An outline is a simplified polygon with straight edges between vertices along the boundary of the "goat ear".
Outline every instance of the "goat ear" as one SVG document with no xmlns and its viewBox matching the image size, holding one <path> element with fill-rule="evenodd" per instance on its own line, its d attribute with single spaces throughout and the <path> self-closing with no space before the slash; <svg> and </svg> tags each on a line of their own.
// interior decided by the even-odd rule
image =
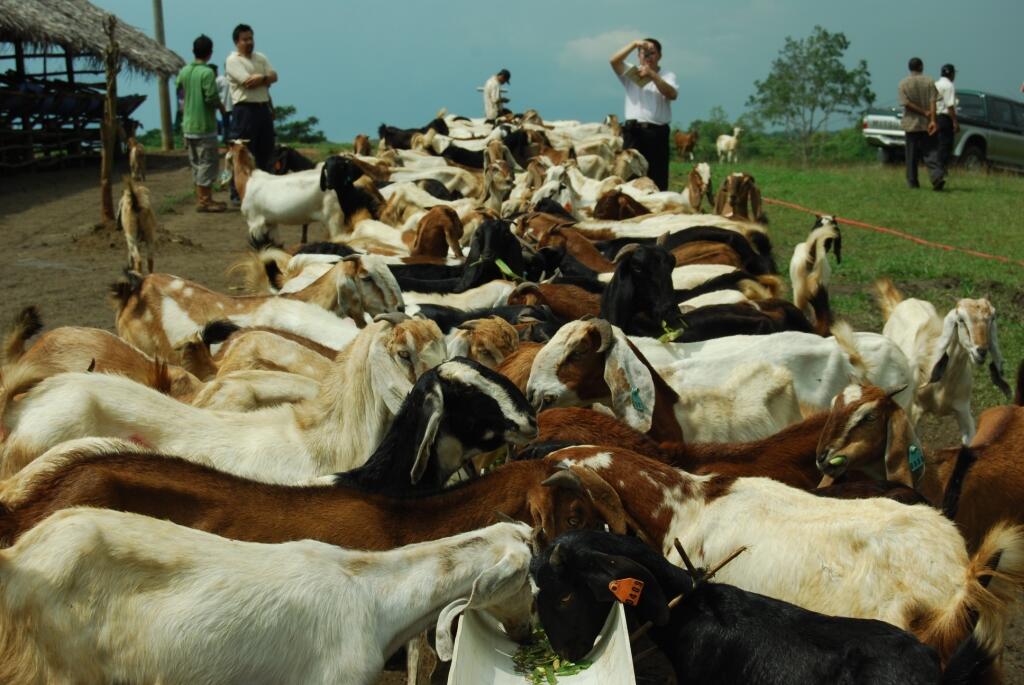
<svg viewBox="0 0 1024 685">
<path fill-rule="evenodd" d="M 356 264 L 353 268 L 342 268 L 336 283 L 337 303 L 338 314 L 353 319 L 358 327 L 363 329 L 366 325 L 365 308 L 361 285 L 357 274 L 360 265 Z M 350 270 L 356 273 L 345 273 Z"/>
<path fill-rule="evenodd" d="M 656 626 L 662 626 L 668 623 L 670 615 L 667 599 L 659 583 L 646 567 L 626 557 L 599 553 L 586 553 L 582 560 L 587 562 L 581 565 L 583 578 L 596 599 L 618 601 L 608 586 L 612 581 L 627 578 L 632 578 L 642 581 L 644 585 L 636 608 L 642 620 L 649 620 Z"/>
<path fill-rule="evenodd" d="M 726 202 L 727 183 L 724 183 L 719 189 L 715 199 L 714 209 L 714 213 L 718 215 L 722 215 Z"/>
<path fill-rule="evenodd" d="M 622 420 L 636 430 L 645 433 L 651 428 L 655 398 L 655 388 L 651 372 L 640 360 L 630 346 L 626 337 L 620 328 L 612 326 L 613 341 L 606 353 L 604 379 L 609 388 L 614 412 Z"/>
<path fill-rule="evenodd" d="M 321 170 L 320 181 L 320 188 L 323 193 L 330 189 L 330 184 L 328 174 L 328 167 L 332 165 L 332 159 L 328 159 L 324 164 Z"/>
<path fill-rule="evenodd" d="M 1012 399 L 1013 393 L 1004 376 L 1002 352 L 999 347 L 997 324 L 995 317 L 990 321 L 989 334 L 990 349 L 992 356 L 989 366 L 990 376 L 993 383 L 1006 397 L 1008 401 Z"/>
<path fill-rule="evenodd" d="M 762 199 L 760 190 L 751 176 L 749 188 L 750 192 L 751 207 L 754 220 L 765 224 L 765 217 L 763 211 Z"/>
<path fill-rule="evenodd" d="M 487 569 L 475 579 L 469 598 L 457 600 L 441 610 L 436 626 L 436 650 L 439 658 L 443 661 L 450 661 L 453 655 L 454 645 L 452 626 L 455 619 L 466 609 L 473 609 L 496 604 L 513 592 L 524 586 L 528 581 L 529 552 L 523 550 L 518 552 L 505 554 L 495 565 Z"/>
<path fill-rule="evenodd" d="M 839 229 L 838 224 L 836 224 L 836 236 L 833 245 L 837 264 L 841 264 L 841 256 L 842 240 L 842 236 Z"/>
<path fill-rule="evenodd" d="M 903 408 L 897 405 L 890 416 L 887 429 L 887 437 L 885 457 L 886 478 L 891 481 L 899 482 L 913 488 L 915 483 L 924 473 L 923 451 L 908 416 Z M 920 466 L 915 471 L 914 466 Z"/>
<path fill-rule="evenodd" d="M 415 484 L 419 482 L 427 468 L 431 455 L 431 449 L 436 439 L 444 411 L 444 400 L 440 382 L 435 380 L 428 391 L 420 410 L 420 425 L 422 429 L 414 463 L 410 473 L 411 484 Z"/>
<path fill-rule="evenodd" d="M 370 367 L 370 374 L 375 392 L 379 395 L 392 415 L 397 415 L 406 397 L 411 390 L 413 385 L 399 360 L 395 359 L 388 351 L 382 340 L 374 340 L 366 360 Z"/>
<path fill-rule="evenodd" d="M 956 332 L 957 319 L 958 315 L 955 308 L 944 317 L 941 337 L 935 349 L 941 350 L 942 354 L 933 368 L 929 379 L 929 383 L 937 383 L 943 376 L 949 361 L 949 356 L 948 349 Z"/>
</svg>

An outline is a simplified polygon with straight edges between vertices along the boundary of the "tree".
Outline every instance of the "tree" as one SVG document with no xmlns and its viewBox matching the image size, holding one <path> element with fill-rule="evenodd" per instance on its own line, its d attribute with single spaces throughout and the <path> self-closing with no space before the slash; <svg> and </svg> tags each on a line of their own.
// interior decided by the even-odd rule
<svg viewBox="0 0 1024 685">
<path fill-rule="evenodd" d="M 326 137 L 323 131 L 314 128 L 319 124 L 318 118 L 312 116 L 300 121 L 286 121 L 297 113 L 296 107 L 288 105 L 273 107 L 274 115 L 275 132 L 278 139 L 287 142 L 312 143 L 326 142 Z"/>
<path fill-rule="evenodd" d="M 773 61 L 771 71 L 765 81 L 754 81 L 756 92 L 746 102 L 756 116 L 767 123 L 781 126 L 798 144 L 802 158 L 806 161 L 828 127 L 831 119 L 838 116 L 847 117 L 862 112 L 874 102 L 875 96 L 870 87 L 870 75 L 866 61 L 861 60 L 854 69 L 847 69 L 843 63 L 843 57 L 850 44 L 842 32 L 832 33 L 816 25 L 811 36 L 800 40 L 787 37 L 777 59 Z"/>
</svg>

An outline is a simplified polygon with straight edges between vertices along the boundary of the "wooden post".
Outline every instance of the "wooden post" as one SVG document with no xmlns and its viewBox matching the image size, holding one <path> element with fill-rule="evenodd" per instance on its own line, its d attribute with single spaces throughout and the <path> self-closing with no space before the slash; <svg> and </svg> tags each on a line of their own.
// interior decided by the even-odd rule
<svg viewBox="0 0 1024 685">
<path fill-rule="evenodd" d="M 167 151 L 173 150 L 174 146 L 170 102 L 168 86 L 168 78 L 164 75 L 158 75 L 158 89 L 161 123 L 162 150 Z M 153 0 L 153 9 L 155 25 L 155 37 L 160 46 L 165 46 L 165 41 L 162 4 L 162 0 Z"/>
<path fill-rule="evenodd" d="M 101 220 L 109 225 L 114 221 L 111 178 L 118 134 L 117 117 L 117 77 L 120 70 L 121 55 L 115 36 L 117 21 L 113 15 L 108 15 L 105 22 L 105 29 L 108 39 L 108 45 L 104 52 L 104 58 L 106 78 L 106 92 L 103 121 L 101 127 L 102 150 L 101 155 Z"/>
</svg>

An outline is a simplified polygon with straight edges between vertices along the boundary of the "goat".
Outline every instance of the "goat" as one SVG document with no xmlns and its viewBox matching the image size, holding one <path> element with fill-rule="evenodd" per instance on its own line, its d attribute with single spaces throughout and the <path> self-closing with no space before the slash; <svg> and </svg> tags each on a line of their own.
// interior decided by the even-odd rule
<svg viewBox="0 0 1024 685">
<path fill-rule="evenodd" d="M 411 147 L 412 138 L 414 134 L 425 134 L 431 130 L 438 134 L 448 136 L 449 128 L 440 114 L 425 126 L 415 129 L 401 129 L 383 124 L 377 129 L 381 142 L 389 147 L 399 149 L 407 149 Z"/>
<path fill-rule="evenodd" d="M 330 375 L 331 363 L 339 350 L 324 347 L 309 340 L 280 331 L 275 332 L 257 329 L 243 329 L 229 321 L 215 321 L 207 324 L 201 332 L 178 348 L 182 358 L 183 367 L 204 378 L 214 377 L 239 371 L 259 369 L 290 372 L 318 380 Z M 221 345 L 215 354 L 211 354 L 210 348 L 214 345 Z"/>
<path fill-rule="evenodd" d="M 448 256 L 449 248 L 456 257 L 463 258 L 462 246 L 459 242 L 463 234 L 463 227 L 462 222 L 457 213 L 449 207 L 438 205 L 427 211 L 419 221 L 414 240 L 410 249 L 410 256 L 419 257 L 432 257 L 436 259 L 444 259 Z"/>
<path fill-rule="evenodd" d="M 280 312 L 297 323 L 308 317 L 306 307 L 311 305 L 336 319 L 334 315 L 347 316 L 354 330 L 365 326 L 365 316 L 396 311 L 404 305 L 399 285 L 382 258 L 374 255 L 354 255 L 343 258 L 305 289 L 277 297 L 272 295 L 226 296 L 207 289 L 200 285 L 169 274 L 151 274 L 141 279 L 129 272 L 127 282 L 111 285 L 117 311 L 116 327 L 120 336 L 149 354 L 175 360 L 175 348 L 180 342 L 192 337 L 209 321 L 226 318 L 243 325 L 260 319 L 263 310 Z"/>
<path fill-rule="evenodd" d="M 690 441 L 728 441 L 760 438 L 772 434 L 800 417 L 791 377 L 786 371 L 763 364 L 738 366 L 720 389 L 694 388 L 684 383 L 673 387 L 655 371 L 619 329 L 600 319 L 567 323 L 533 358 L 526 393 L 528 401 L 539 411 L 550 407 L 609 402 L 614 414 L 628 425 L 658 440 L 680 442 L 685 438 Z"/>
<path fill-rule="evenodd" d="M 1024 581 L 1024 528 L 997 525 L 971 557 L 954 525 L 931 507 L 919 505 L 912 507 L 882 498 L 844 500 L 819 498 L 769 479 L 696 476 L 634 453 L 614 448 L 589 446 L 565 448 L 545 457 L 579 471 L 588 466 L 616 491 L 630 526 L 678 566 L 682 562 L 672 548 L 674 538 L 693 553 L 695 565 L 705 566 L 744 546 L 748 550 L 718 572 L 719 581 L 829 615 L 878 619 L 909 631 L 925 644 L 935 648 L 944 662 L 971 632 L 995 657 L 1000 652 L 1009 610 Z M 977 617 L 976 628 L 969 628 L 974 611 Z"/>
<path fill-rule="evenodd" d="M 563 658 L 578 661 L 589 653 L 606 620 L 609 605 L 617 601 L 634 607 L 626 611 L 654 624 L 652 639 L 672 664 L 678 682 L 740 682 L 765 685 L 816 684 L 824 682 L 869 683 L 892 682 L 930 684 L 939 682 L 942 671 L 936 651 L 901 629 L 874 620 L 828 616 L 725 584 L 705 582 L 699 570 L 693 577 L 635 538 L 594 531 L 572 531 L 563 535 L 530 565 L 537 588 L 536 608 L 553 649 Z M 981 645 L 981 635 L 971 634 L 945 667 L 946 677 L 980 677 L 992 670 L 999 655 Z M 636 597 L 620 597 L 611 588 L 629 586 L 632 579 Z M 682 599 L 677 607 L 669 602 L 674 596 Z"/>
<path fill-rule="evenodd" d="M 216 536 L 144 516 L 98 509 L 78 508 L 54 514 L 2 554 L 0 603 L 3 607 L 2 638 L 9 649 L 0 663 L 0 676 L 6 682 L 186 682 L 208 679 L 212 682 L 373 683 L 389 655 L 440 615 L 437 637 L 444 656 L 450 658 L 450 626 L 455 608 L 478 607 L 496 612 L 512 636 L 523 640 L 529 633 L 529 586 L 530 530 L 526 525 L 502 523 L 474 532 L 387 552 L 350 551 L 308 540 L 272 545 L 226 541 Z M 426 590 L 419 581 L 422 576 L 436 579 Z"/>
<path fill-rule="evenodd" d="M 878 302 L 885 320 L 883 334 L 895 342 L 911 362 L 913 377 L 913 402 L 910 408 L 910 421 L 915 427 L 925 411 L 939 416 L 954 413 L 960 430 L 962 443 L 970 444 L 976 430 L 970 406 L 973 381 L 972 365 L 981 366 L 990 351 L 989 371 L 993 384 L 1010 400 L 1012 392 L 1004 377 L 1003 360 L 998 341 L 995 309 L 987 299 L 960 299 L 942 320 L 931 303 L 917 299 L 905 299 L 889 279 L 879 279 L 875 284 Z"/>
<path fill-rule="evenodd" d="M 761 194 L 753 177 L 745 173 L 736 172 L 727 176 L 717 194 L 715 204 L 715 213 L 727 218 L 745 221 L 754 221 L 761 224 L 767 224 L 768 220 L 763 210 Z"/>
<path fill-rule="evenodd" d="M 815 223 L 808 238 L 805 242 L 797 244 L 790 262 L 790 279 L 793 290 L 793 303 L 804 312 L 807 317 L 813 321 L 815 316 L 811 302 L 820 290 L 826 290 L 830 282 L 831 268 L 826 255 L 830 250 L 834 252 L 837 264 L 841 263 L 841 255 L 842 239 L 838 222 L 831 215 L 817 215 Z"/>
<path fill-rule="evenodd" d="M 634 198 L 620 190 L 614 189 L 602 195 L 597 201 L 592 213 L 594 218 L 598 219 L 619 221 L 649 214 L 650 210 Z"/>
<path fill-rule="evenodd" d="M 581 318 L 588 315 L 595 316 L 599 315 L 601 301 L 600 296 L 570 284 L 538 284 L 525 282 L 516 286 L 508 297 L 508 305 L 545 306 L 549 307 L 555 316 L 569 321 Z"/>
<path fill-rule="evenodd" d="M 131 181 L 146 181 L 146 164 L 145 149 L 134 134 L 128 137 L 127 143 Z"/>
<path fill-rule="evenodd" d="M 716 148 L 719 163 L 725 162 L 734 163 L 738 160 L 737 151 L 739 143 L 740 134 L 742 130 L 740 127 L 733 127 L 733 135 L 723 134 L 719 135 L 716 141 Z"/>
<path fill-rule="evenodd" d="M 465 356 L 491 369 L 496 369 L 504 359 L 514 352 L 519 346 L 518 331 L 509 323 L 497 315 L 486 318 L 472 319 L 460 324 L 446 339 L 449 357 Z"/>
<path fill-rule="evenodd" d="M 363 156 L 370 156 L 372 153 L 368 136 L 361 133 L 356 135 L 353 144 L 353 154 Z"/>
<path fill-rule="evenodd" d="M 986 534 L 1003 520 L 1024 525 L 1024 513 L 1019 505 L 1024 489 L 1024 480 L 1018 466 L 1020 455 L 1019 437 L 1024 429 L 1024 410 L 1014 406 L 993 407 L 979 416 L 979 430 L 971 445 L 928 452 L 923 451 L 907 412 L 891 399 L 891 390 L 867 384 L 854 384 L 837 397 L 829 420 L 820 436 L 817 463 L 826 484 L 851 469 L 859 469 L 913 486 L 957 524 L 971 551 L 978 549 Z"/>
<path fill-rule="evenodd" d="M 151 202 L 149 189 L 135 182 L 130 175 L 123 178 L 125 187 L 115 214 L 117 226 L 124 233 L 128 254 L 128 268 L 138 272 L 142 272 L 142 258 L 139 247 L 140 242 L 146 243 L 146 266 L 149 272 L 153 272 L 158 225 Z"/>
<path fill-rule="evenodd" d="M 343 215 L 336 196 L 323 190 L 318 183 L 323 165 L 309 170 L 278 176 L 255 168 L 255 164 L 245 144 L 240 141 L 232 141 L 228 147 L 227 162 L 233 170 L 234 182 L 242 201 L 241 212 L 246 221 L 250 240 L 256 243 L 265 239 L 277 243 L 277 225 L 306 225 L 317 220 L 324 224 L 332 237 L 341 235 Z"/>
<path fill-rule="evenodd" d="M 663 248 L 637 245 L 621 250 L 615 259 L 616 267 L 611 281 L 601 296 L 600 317 L 632 335 L 646 335 L 661 336 L 665 331 L 665 325 L 677 329 L 680 315 L 675 305 L 672 288 L 671 272 L 675 265 L 675 258 Z"/>
<path fill-rule="evenodd" d="M 381 439 L 417 378 L 446 359 L 442 334 L 433 322 L 409 320 L 403 315 L 381 315 L 386 318 L 366 327 L 337 357 L 330 377 L 324 379 L 317 399 L 243 414 L 207 411 L 189 407 L 127 379 L 105 374 L 63 373 L 40 380 L 45 374 L 23 371 L 17 383 L 6 379 L 0 401 L 6 411 L 0 417 L 9 432 L 3 444 L 2 469 L 9 475 L 62 440 L 91 435 L 125 437 L 167 452 L 214 463 L 224 468 L 268 481 L 289 482 L 333 471 L 347 470 L 362 464 Z"/>
<path fill-rule="evenodd" d="M 698 129 L 692 128 L 689 132 L 675 131 L 674 136 L 674 141 L 678 157 L 682 160 L 687 157 L 691 162 L 694 158 L 694 150 L 699 138 Z"/>
<path fill-rule="evenodd" d="M 316 164 L 293 148 L 281 145 L 276 145 L 271 158 L 270 171 L 275 175 L 282 175 L 295 172 L 313 170 L 316 166 Z"/>
<path fill-rule="evenodd" d="M 669 383 L 675 386 L 677 373 L 691 386 L 713 387 L 723 382 L 739 362 L 764 361 L 790 370 L 797 398 L 804 411 L 827 410 L 833 398 L 845 388 L 857 365 L 867 365 L 867 380 L 882 386 L 903 388 L 895 397 L 902 406 L 909 405 L 911 373 L 906 357 L 888 337 L 872 333 L 852 333 L 848 326 L 841 324 L 833 328 L 834 337 L 824 338 L 813 334 L 791 331 L 762 336 L 732 336 L 702 343 L 662 343 L 651 338 L 635 337 L 630 340 L 654 368 L 658 369 Z"/>
</svg>

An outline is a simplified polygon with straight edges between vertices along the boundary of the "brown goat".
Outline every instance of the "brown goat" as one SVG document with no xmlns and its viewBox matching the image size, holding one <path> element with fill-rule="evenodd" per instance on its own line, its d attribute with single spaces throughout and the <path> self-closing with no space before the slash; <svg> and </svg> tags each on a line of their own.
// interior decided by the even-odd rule
<svg viewBox="0 0 1024 685">
<path fill-rule="evenodd" d="M 679 159 L 683 159 L 687 156 L 691 161 L 695 158 L 693 152 L 700 136 L 695 128 L 690 131 L 685 133 L 678 130 L 674 132 L 674 142 Z"/>
<path fill-rule="evenodd" d="M 463 251 L 460 241 L 463 235 L 463 224 L 456 211 L 447 205 L 438 205 L 429 209 L 419 220 L 410 250 L 410 256 L 417 257 L 430 257 L 444 261 L 448 255 L 449 249 L 459 258 L 464 257 Z"/>
<path fill-rule="evenodd" d="M 619 190 L 612 190 L 607 192 L 599 198 L 593 211 L 594 219 L 619 221 L 650 214 L 650 210 L 632 197 Z"/>
<path fill-rule="evenodd" d="M 496 512 L 531 523 L 550 538 L 566 529 L 596 526 L 621 519 L 621 514 L 584 489 L 562 487 L 561 479 L 547 483 L 557 469 L 554 463 L 541 460 L 508 464 L 485 475 L 435 495 L 403 500 L 331 484 L 308 486 L 274 485 L 245 479 L 179 458 L 148 454 L 134 445 L 121 441 L 90 439 L 87 446 L 78 442 L 54 450 L 0 485 L 0 542 L 9 546 L 25 531 L 57 510 L 80 505 L 106 508 L 152 516 L 235 540 L 274 543 L 292 540 L 313 539 L 355 549 L 384 550 L 476 529 L 492 522 Z"/>
<path fill-rule="evenodd" d="M 574 320 L 589 315 L 594 317 L 599 316 L 601 296 L 571 284 L 547 284 L 521 283 L 508 296 L 507 305 L 547 305 L 555 315 L 565 320 Z"/>
<path fill-rule="evenodd" d="M 353 154 L 363 156 L 371 156 L 372 154 L 369 137 L 367 135 L 360 133 L 355 136 L 353 144 Z"/>
<path fill-rule="evenodd" d="M 767 223 L 767 218 L 763 211 L 761 194 L 752 175 L 738 172 L 728 175 L 717 193 L 714 213 L 729 218 L 748 221 L 753 221 L 763 224 Z"/>
<path fill-rule="evenodd" d="M 893 392 L 870 385 L 853 385 L 837 398 L 832 415 L 821 436 L 818 461 L 819 469 L 830 479 L 852 468 L 885 473 L 888 479 L 911 484 L 935 506 L 941 506 L 962 532 L 970 550 L 976 550 L 988 532 L 1001 521 L 1024 523 L 1024 474 L 1019 465 L 1024 456 L 1020 441 L 1024 433 L 1024 409 L 1015 405 L 989 408 L 979 416 L 977 433 L 968 447 L 943 449 L 929 454 L 920 449 L 906 413 L 892 398 Z"/>
<path fill-rule="evenodd" d="M 517 350 L 505 358 L 499 365 L 496 370 L 515 384 L 520 391 L 525 393 L 534 357 L 544 347 L 544 343 L 530 342 L 521 342 Z"/>
</svg>

